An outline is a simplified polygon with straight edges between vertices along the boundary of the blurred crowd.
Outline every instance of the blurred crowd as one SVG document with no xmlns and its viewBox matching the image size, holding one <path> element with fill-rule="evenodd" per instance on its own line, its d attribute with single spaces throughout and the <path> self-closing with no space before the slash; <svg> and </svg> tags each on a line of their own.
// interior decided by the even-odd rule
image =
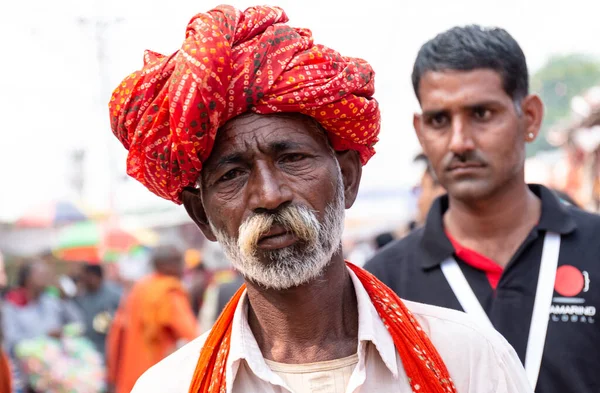
<svg viewBox="0 0 600 393">
<path fill-rule="evenodd" d="M 193 249 L 182 252 L 173 246 L 158 246 L 152 250 L 150 260 L 153 271 L 134 283 L 113 275 L 107 278 L 107 269 L 102 263 L 69 263 L 68 269 L 58 272 L 55 264 L 38 258 L 22 262 L 10 286 L 3 259 L 0 259 L 0 290 L 2 301 L 0 330 L 3 347 L 2 365 L 4 372 L 12 376 L 13 392 L 63 392 L 96 393 L 106 391 L 130 391 L 136 379 L 151 366 L 210 327 L 228 299 L 226 294 L 237 289 L 241 283 L 234 271 L 229 269 L 217 271 L 205 269 L 201 252 Z"/>
</svg>

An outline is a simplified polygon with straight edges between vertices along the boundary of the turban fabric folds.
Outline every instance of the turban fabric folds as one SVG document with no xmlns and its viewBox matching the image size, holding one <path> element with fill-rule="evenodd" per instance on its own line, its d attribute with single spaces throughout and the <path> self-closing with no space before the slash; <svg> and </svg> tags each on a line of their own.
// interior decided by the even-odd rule
<svg viewBox="0 0 600 393">
<path fill-rule="evenodd" d="M 364 165 L 373 154 L 380 127 L 380 114 L 377 101 L 372 98 L 374 91 L 374 72 L 369 64 L 361 59 L 342 56 L 334 50 L 314 43 L 310 30 L 288 27 L 286 13 L 278 7 L 253 7 L 242 12 L 230 6 L 220 6 L 210 11 L 194 16 L 187 27 L 185 40 L 178 51 L 168 57 L 146 50 L 143 68 L 127 76 L 114 91 L 109 104 L 112 131 L 128 151 L 127 172 L 154 193 L 166 199 L 180 203 L 182 189 L 196 182 L 204 162 L 210 155 L 218 129 L 233 117 L 249 111 L 261 114 L 288 112 L 300 113 L 313 117 L 325 129 L 329 140 L 335 150 L 357 150 Z"/>
</svg>

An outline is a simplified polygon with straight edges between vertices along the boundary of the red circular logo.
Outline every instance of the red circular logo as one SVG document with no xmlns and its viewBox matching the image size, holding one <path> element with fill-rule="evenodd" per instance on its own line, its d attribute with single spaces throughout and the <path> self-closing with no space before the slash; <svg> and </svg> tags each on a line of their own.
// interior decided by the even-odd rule
<svg viewBox="0 0 600 393">
<path fill-rule="evenodd" d="M 562 296 L 571 297 L 580 293 L 584 287 L 584 277 L 580 270 L 573 266 L 569 265 L 564 265 L 557 268 L 554 290 Z"/>
</svg>

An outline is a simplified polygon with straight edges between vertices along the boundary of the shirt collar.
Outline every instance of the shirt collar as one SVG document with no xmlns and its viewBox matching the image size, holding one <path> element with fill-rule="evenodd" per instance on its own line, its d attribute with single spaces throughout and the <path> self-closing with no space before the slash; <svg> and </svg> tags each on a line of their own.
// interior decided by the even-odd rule
<svg viewBox="0 0 600 393">
<path fill-rule="evenodd" d="M 248 323 L 248 303 L 246 291 L 244 292 L 235 311 L 233 319 L 229 354 L 226 366 L 226 377 L 228 381 L 234 381 L 241 359 L 245 360 L 251 371 L 259 378 L 272 384 L 285 386 L 280 377 L 271 371 L 264 359 Z M 367 343 L 373 344 L 382 360 L 394 377 L 398 378 L 398 370 L 395 345 L 391 336 L 378 314 L 361 282 L 352 271 L 348 269 L 356 293 L 359 323 L 358 330 L 358 340 L 359 362 L 364 361 L 366 353 L 364 349 Z M 234 383 L 227 383 L 228 393 L 230 388 Z"/>
<path fill-rule="evenodd" d="M 265 362 L 261 351 L 248 323 L 248 306 L 247 291 L 244 292 L 235 311 L 232 323 L 230 350 L 226 364 L 226 380 L 233 382 L 227 384 L 227 393 L 230 393 L 241 361 L 244 360 L 252 372 L 259 378 L 272 384 L 286 386 L 279 376 L 274 373 Z"/>
<path fill-rule="evenodd" d="M 540 221 L 538 224 L 537 228 L 541 230 L 554 232 L 563 235 L 568 234 L 576 230 L 577 226 L 575 221 L 570 214 L 569 207 L 566 203 L 561 202 L 557 195 L 549 189 L 541 185 L 529 185 L 530 189 L 542 200 L 542 211 Z"/>
<path fill-rule="evenodd" d="M 348 269 L 355 291 L 357 300 L 359 323 L 358 330 L 359 350 L 362 343 L 372 343 L 377 350 L 377 352 L 391 373 L 397 378 L 398 376 L 398 369 L 395 345 L 391 336 L 377 312 L 367 292 L 355 273 Z"/>
<path fill-rule="evenodd" d="M 449 206 L 449 200 L 447 195 L 443 195 L 434 201 L 427 217 L 426 223 L 421 233 L 421 238 L 420 242 L 422 254 L 421 264 L 423 268 L 427 269 L 435 267 L 448 257 L 452 256 L 454 249 L 444 230 L 443 223 L 443 216 Z M 535 184 L 527 185 L 533 193 L 540 198 L 542 207 L 540 220 L 536 228 L 538 230 L 554 232 L 563 235 L 569 234 L 576 229 L 576 223 L 570 214 L 569 209 L 565 204 L 561 202 L 553 192 L 544 186 Z"/>
</svg>

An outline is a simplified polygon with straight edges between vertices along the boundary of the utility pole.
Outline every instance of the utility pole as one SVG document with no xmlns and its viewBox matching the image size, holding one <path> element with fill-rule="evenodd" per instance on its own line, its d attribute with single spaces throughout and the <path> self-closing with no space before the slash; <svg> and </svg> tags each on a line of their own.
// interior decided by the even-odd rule
<svg viewBox="0 0 600 393">
<path fill-rule="evenodd" d="M 116 215 L 115 196 L 119 179 L 116 168 L 116 157 L 113 149 L 114 139 L 109 131 L 108 116 L 108 101 L 110 96 L 108 71 L 107 67 L 106 38 L 105 40 L 106 31 L 112 27 L 124 21 L 124 18 L 116 17 L 106 18 L 102 10 L 103 0 L 95 0 L 95 6 L 96 14 L 89 17 L 84 17 L 78 18 L 78 23 L 83 27 L 92 27 L 94 34 L 94 41 L 96 48 L 96 60 L 98 68 L 98 80 L 97 101 L 95 104 L 98 115 L 98 124 L 105 125 L 106 129 L 105 133 L 106 137 L 106 157 L 108 161 L 109 189 L 109 216 L 111 220 L 116 220 Z"/>
<path fill-rule="evenodd" d="M 85 182 L 84 170 L 85 154 L 85 149 L 79 148 L 74 150 L 70 153 L 69 168 L 69 181 L 71 186 L 74 191 L 77 198 L 79 202 L 83 202 L 83 194 Z"/>
</svg>

